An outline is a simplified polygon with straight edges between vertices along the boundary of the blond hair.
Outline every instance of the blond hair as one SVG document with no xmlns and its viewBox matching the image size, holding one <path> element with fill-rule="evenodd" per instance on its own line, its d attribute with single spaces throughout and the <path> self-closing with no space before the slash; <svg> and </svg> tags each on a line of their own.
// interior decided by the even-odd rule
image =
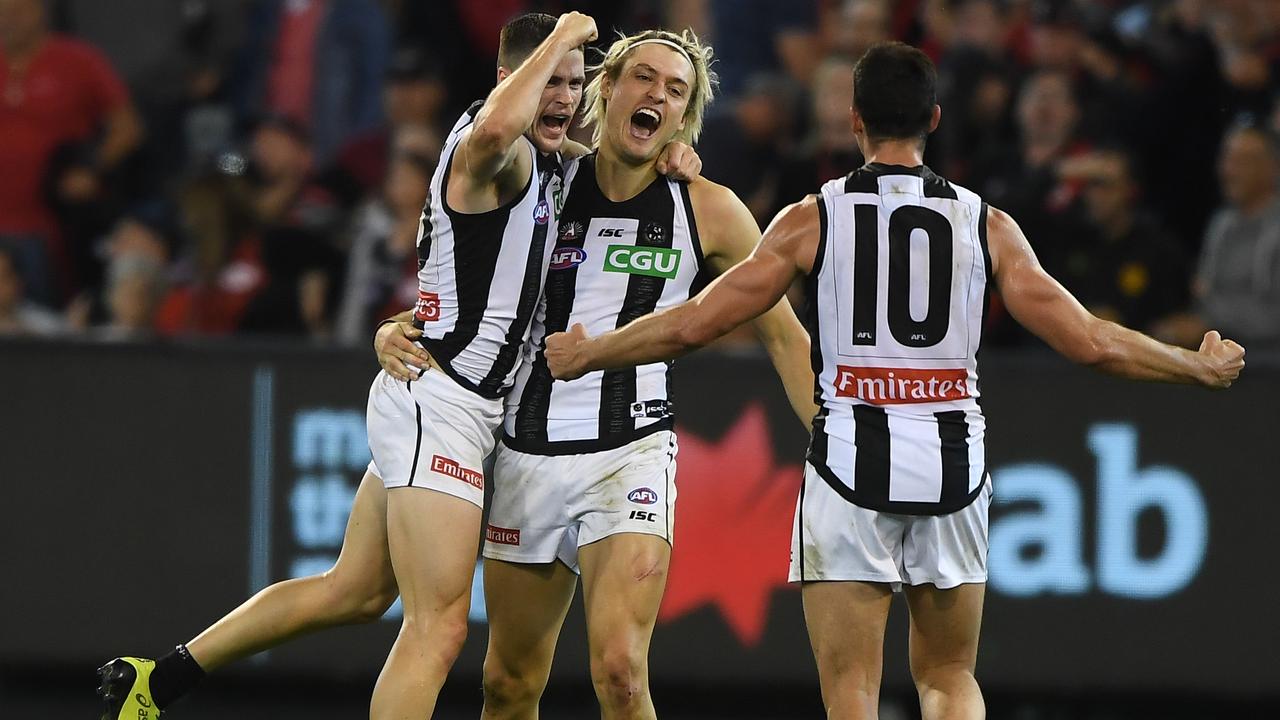
<svg viewBox="0 0 1280 720">
<path fill-rule="evenodd" d="M 603 123 L 607 110 L 607 100 L 602 93 L 602 82 L 607 75 L 614 84 L 618 81 L 627 56 L 632 49 L 641 44 L 656 42 L 668 46 L 674 45 L 691 64 L 694 72 L 690 93 L 683 117 L 684 126 L 673 139 L 692 145 L 701 133 L 706 108 L 712 101 L 718 82 L 717 74 L 710 68 L 713 55 L 711 46 L 702 44 L 690 28 L 679 34 L 665 30 L 649 30 L 630 36 L 621 35 L 609 48 L 600 63 L 589 68 L 595 75 L 585 89 L 585 112 L 582 119 L 582 126 L 594 125 L 592 141 L 594 146 L 599 146 L 603 133 Z"/>
</svg>

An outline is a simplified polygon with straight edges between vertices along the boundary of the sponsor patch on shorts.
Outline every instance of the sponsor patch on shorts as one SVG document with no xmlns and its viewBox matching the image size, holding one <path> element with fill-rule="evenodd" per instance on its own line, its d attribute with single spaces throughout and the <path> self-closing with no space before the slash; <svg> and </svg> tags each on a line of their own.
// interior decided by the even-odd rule
<svg viewBox="0 0 1280 720">
<path fill-rule="evenodd" d="M 483 490 L 484 486 L 483 474 L 477 471 L 461 467 L 459 463 L 454 460 L 436 454 L 432 459 L 431 469 L 435 472 L 464 482 L 477 488 Z"/>
<path fill-rule="evenodd" d="M 641 487 L 632 490 L 627 497 L 630 502 L 645 505 L 651 505 L 657 502 L 658 496 L 656 492 L 648 487 Z"/>
<path fill-rule="evenodd" d="M 494 543 L 515 546 L 520 546 L 520 529 L 514 529 L 504 528 L 489 524 L 486 529 L 486 541 Z"/>
</svg>

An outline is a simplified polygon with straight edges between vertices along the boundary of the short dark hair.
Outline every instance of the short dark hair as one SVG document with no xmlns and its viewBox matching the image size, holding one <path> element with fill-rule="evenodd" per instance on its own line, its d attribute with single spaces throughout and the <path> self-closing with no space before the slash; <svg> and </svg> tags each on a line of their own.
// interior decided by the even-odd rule
<svg viewBox="0 0 1280 720">
<path fill-rule="evenodd" d="M 876 140 L 914 138 L 924 140 L 930 131 L 933 108 L 936 104 L 937 73 L 932 61 L 921 50 L 900 42 L 885 42 L 874 45 L 859 59 L 854 70 L 854 105 L 862 117 L 869 137 Z"/>
<path fill-rule="evenodd" d="M 556 26 L 557 20 L 554 16 L 544 13 L 528 13 L 516 17 L 503 26 L 500 35 L 498 58 L 499 66 L 514 70 L 550 35 Z"/>
</svg>

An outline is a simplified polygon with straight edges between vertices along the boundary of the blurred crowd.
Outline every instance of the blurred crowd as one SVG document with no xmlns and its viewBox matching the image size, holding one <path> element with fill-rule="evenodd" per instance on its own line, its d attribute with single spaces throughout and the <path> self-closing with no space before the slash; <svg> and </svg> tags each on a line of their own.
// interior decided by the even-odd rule
<svg viewBox="0 0 1280 720">
<path fill-rule="evenodd" d="M 416 291 L 414 242 L 421 208 L 443 136 L 460 111 L 492 87 L 500 25 L 519 12 L 580 10 L 595 16 L 607 43 L 614 30 L 689 26 L 714 45 L 722 85 L 698 147 L 707 177 L 734 189 L 764 227 L 779 209 L 862 163 L 849 129 L 853 63 L 874 42 L 897 38 L 923 48 L 938 64 L 943 121 L 927 147 L 926 161 L 936 172 L 981 194 L 1018 219 L 1045 267 L 1095 313 L 1181 344 L 1195 344 L 1210 325 L 1255 347 L 1280 345 L 1280 2 L 1269 0 L 283 0 L 0 0 L 0 334 L 58 334 L 115 339 L 271 334 L 346 344 L 366 343 L 377 320 L 412 304 Z M 987 322 L 991 342 L 1012 345 L 1030 342 L 994 298 Z"/>
</svg>

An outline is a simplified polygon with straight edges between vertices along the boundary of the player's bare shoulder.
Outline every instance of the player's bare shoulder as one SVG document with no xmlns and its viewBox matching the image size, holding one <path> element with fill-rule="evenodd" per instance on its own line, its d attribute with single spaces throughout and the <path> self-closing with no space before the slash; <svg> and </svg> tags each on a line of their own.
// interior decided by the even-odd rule
<svg viewBox="0 0 1280 720">
<path fill-rule="evenodd" d="M 711 230 L 718 226 L 720 222 L 735 220 L 742 213 L 750 214 L 746 207 L 733 191 L 700 175 L 687 182 L 690 200 L 699 223 Z"/>
<path fill-rule="evenodd" d="M 1035 262 L 1035 257 L 1026 238 L 1017 222 L 1008 213 L 988 204 L 986 216 L 986 228 L 992 272 L 998 276 L 1002 267 L 1012 267 L 1020 261 Z"/>
<path fill-rule="evenodd" d="M 819 196 L 811 194 L 798 201 L 787 206 L 777 214 L 766 229 L 761 244 L 776 253 L 793 259 L 797 268 L 807 274 L 811 272 L 824 231 L 824 224 Z"/>
</svg>

